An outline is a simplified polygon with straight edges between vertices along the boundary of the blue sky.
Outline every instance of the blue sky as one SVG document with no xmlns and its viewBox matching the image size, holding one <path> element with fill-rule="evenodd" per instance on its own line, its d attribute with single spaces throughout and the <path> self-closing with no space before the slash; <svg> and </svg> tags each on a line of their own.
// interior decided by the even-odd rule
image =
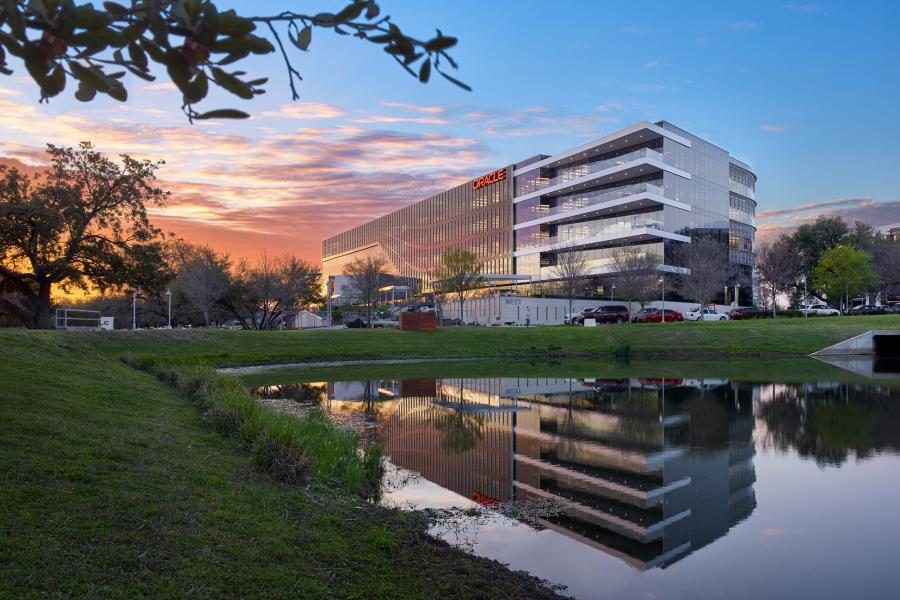
<svg viewBox="0 0 900 600">
<path fill-rule="evenodd" d="M 436 77 L 429 86 L 417 83 L 376 47 L 317 30 L 309 53 L 293 55 L 304 78 L 301 103 L 291 102 L 283 67 L 275 55 L 257 59 L 245 66 L 271 77 L 268 93 L 249 104 L 213 94 L 204 107 L 237 106 L 255 114 L 249 122 L 189 126 L 179 111 L 179 95 L 167 86 L 131 81 L 132 99 L 126 107 L 104 99 L 86 106 L 66 97 L 40 107 L 20 68 L 0 92 L 0 154 L 27 162 L 40 162 L 38 150 L 45 142 L 72 143 L 89 138 L 104 150 L 167 158 L 163 179 L 172 184 L 173 200 L 156 220 L 183 235 L 191 234 L 242 255 L 262 248 L 316 255 L 320 238 L 481 173 L 537 153 L 554 153 L 638 121 L 666 119 L 719 145 L 753 166 L 759 177 L 757 192 L 761 231 L 774 231 L 827 212 L 879 223 L 900 221 L 900 195 L 895 177 L 898 161 L 900 69 L 899 3 L 893 2 L 543 2 L 422 2 L 383 0 L 382 6 L 406 32 L 427 38 L 437 27 L 461 40 L 453 54 L 461 66 L 458 75 L 475 89 L 466 93 Z M 241 13 L 274 14 L 289 3 L 231 2 Z M 313 10 L 329 10 L 341 3 L 308 1 Z"/>
</svg>

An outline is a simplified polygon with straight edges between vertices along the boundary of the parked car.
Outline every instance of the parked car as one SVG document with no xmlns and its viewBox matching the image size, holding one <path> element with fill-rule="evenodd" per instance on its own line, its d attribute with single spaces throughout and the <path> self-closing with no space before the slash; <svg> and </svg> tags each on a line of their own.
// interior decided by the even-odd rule
<svg viewBox="0 0 900 600">
<path fill-rule="evenodd" d="M 358 317 L 356 319 L 349 321 L 345 323 L 345 328 L 364 328 L 368 327 L 367 322 Z"/>
<path fill-rule="evenodd" d="M 596 307 L 589 307 L 577 312 L 564 314 L 564 318 L 563 320 L 564 324 L 574 324 L 578 323 L 578 318 L 581 314 L 594 311 L 596 310 Z"/>
<path fill-rule="evenodd" d="M 840 316 L 840 311 L 830 307 L 825 304 L 815 304 L 811 305 L 801 305 L 799 309 L 802 314 L 806 314 L 810 316 Z"/>
<path fill-rule="evenodd" d="M 691 321 L 723 321 L 729 319 L 728 315 L 721 313 L 710 307 L 702 308 L 698 306 L 688 312 L 684 315 L 685 319 Z"/>
<path fill-rule="evenodd" d="M 860 305 L 850 309 L 848 313 L 850 315 L 866 315 L 885 314 L 889 311 L 887 309 L 881 306 L 873 305 Z"/>
<path fill-rule="evenodd" d="M 669 309 L 665 309 L 664 313 L 658 308 L 647 307 L 638 312 L 632 320 L 636 323 L 660 323 L 664 318 L 666 322 L 680 321 L 684 321 L 684 316 L 680 312 Z"/>
<path fill-rule="evenodd" d="M 742 320 L 759 318 L 763 318 L 771 316 L 771 311 L 766 310 L 759 307 L 745 307 L 741 308 L 737 308 L 731 311 L 729 315 L 732 320 Z"/>
<path fill-rule="evenodd" d="M 620 305 L 608 305 L 598 307 L 589 312 L 583 312 L 576 316 L 577 324 L 583 324 L 586 319 L 594 318 L 597 324 L 608 323 L 626 323 L 631 319 L 627 307 Z"/>
</svg>

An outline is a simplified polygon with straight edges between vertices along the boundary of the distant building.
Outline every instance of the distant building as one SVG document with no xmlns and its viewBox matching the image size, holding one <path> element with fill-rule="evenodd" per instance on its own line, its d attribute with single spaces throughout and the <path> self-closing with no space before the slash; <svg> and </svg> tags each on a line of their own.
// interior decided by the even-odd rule
<svg viewBox="0 0 900 600">
<path fill-rule="evenodd" d="M 900 223 L 891 224 L 877 227 L 877 230 L 885 237 L 891 240 L 896 242 L 900 242 Z"/>
<path fill-rule="evenodd" d="M 667 122 L 640 123 L 556 155 L 538 155 L 494 171 L 332 237 L 323 241 L 323 271 L 327 277 L 340 275 L 348 261 L 371 254 L 383 257 L 400 282 L 429 291 L 432 274 L 440 265 L 443 253 L 453 249 L 471 250 L 480 260 L 492 286 L 517 287 L 526 294 L 530 283 L 552 281 L 559 256 L 575 252 L 587 261 L 589 289 L 603 290 L 604 279 L 614 274 L 613 257 L 623 250 L 660 257 L 659 271 L 680 273 L 676 249 L 700 237 L 712 238 L 726 244 L 741 281 L 750 282 L 754 261 L 756 175 L 748 165 L 731 157 L 728 152 Z M 740 304 L 752 304 L 753 287 L 746 284 L 740 289 Z M 723 302 L 727 292 L 723 289 L 717 302 Z"/>
</svg>

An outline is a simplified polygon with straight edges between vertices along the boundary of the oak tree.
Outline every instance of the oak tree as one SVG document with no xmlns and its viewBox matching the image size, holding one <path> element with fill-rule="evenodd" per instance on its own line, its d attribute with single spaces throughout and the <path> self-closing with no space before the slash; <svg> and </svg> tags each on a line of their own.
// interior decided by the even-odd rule
<svg viewBox="0 0 900 600">
<path fill-rule="evenodd" d="M 147 206 L 161 206 L 168 194 L 155 186 L 156 172 L 162 163 L 135 159 L 123 153 L 118 163 L 94 150 L 90 143 L 84 142 L 76 149 L 48 145 L 50 168 L 42 174 L 31 176 L 0 164 L 0 287 L 14 291 L 0 299 L 6 311 L 31 328 L 49 328 L 53 326 L 51 315 L 52 293 L 56 287 L 90 289 L 101 292 L 129 288 L 155 289 L 163 287 L 170 276 L 163 257 L 163 240 L 159 230 L 149 224 Z"/>
<path fill-rule="evenodd" d="M 271 15 L 254 15 L 245 8 L 222 10 L 212 0 L 132 0 L 123 4 L 106 0 L 99 8 L 90 3 L 76 4 L 75 0 L 10 0 L 0 3 L 0 75 L 13 75 L 12 62 L 21 62 L 39 88 L 42 102 L 78 85 L 74 97 L 83 103 L 93 100 L 99 92 L 119 101 L 127 101 L 126 78 L 127 74 L 152 82 L 161 70 L 182 94 L 182 108 L 189 119 L 246 118 L 247 113 L 230 108 L 199 112 L 193 107 L 204 100 L 214 85 L 245 101 L 263 93 L 267 78 L 246 73 L 252 66 L 251 55 L 279 54 L 284 63 L 293 99 L 298 99 L 297 82 L 303 79 L 292 61 L 292 50 L 308 51 L 314 30 L 327 30 L 378 45 L 405 70 L 425 84 L 434 70 L 455 85 L 468 90 L 468 86 L 447 72 L 459 68 L 448 52 L 458 40 L 437 30 L 433 37 L 419 39 L 405 34 L 390 16 L 382 15 L 379 3 L 374 0 L 352 0 L 337 12 L 304 13 L 287 10 Z"/>
</svg>

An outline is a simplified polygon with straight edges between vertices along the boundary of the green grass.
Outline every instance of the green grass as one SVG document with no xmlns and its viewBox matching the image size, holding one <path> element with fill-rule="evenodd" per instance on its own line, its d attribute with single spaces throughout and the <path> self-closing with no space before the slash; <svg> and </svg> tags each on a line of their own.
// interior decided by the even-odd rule
<svg viewBox="0 0 900 600">
<path fill-rule="evenodd" d="M 193 330 L 70 334 L 77 339 L 91 342 L 100 352 L 117 357 L 129 353 L 140 356 L 150 356 L 162 362 L 187 362 L 219 366 L 347 359 L 504 357 L 509 359 L 558 355 L 612 355 L 627 347 L 629 356 L 658 355 L 685 357 L 740 355 L 804 356 L 827 346 L 872 329 L 900 329 L 900 315 L 824 318 L 789 318 L 744 321 L 609 325 L 595 328 L 573 327 L 491 328 L 454 327 L 440 328 L 433 333 L 405 332 L 389 329 L 367 330 L 251 331 Z"/>
<path fill-rule="evenodd" d="M 370 497 L 376 495 L 383 470 L 380 449 L 377 445 L 366 445 L 360 449 L 360 434 L 337 428 L 321 410 L 314 410 L 305 418 L 300 419 L 268 410 L 251 397 L 237 379 L 216 373 L 211 367 L 190 365 L 158 366 L 154 361 L 125 357 L 124 363 L 152 373 L 173 386 L 197 404 L 205 420 L 219 433 L 237 438 L 250 455 L 253 466 L 258 470 L 288 484 L 297 485 L 305 483 L 312 477 L 348 492 Z"/>
<path fill-rule="evenodd" d="M 0 597 L 296 597 L 300 598 L 519 597 L 548 594 L 530 579 L 430 540 L 414 517 L 362 503 L 327 476 L 311 487 L 287 486 L 256 470 L 240 435 L 221 436 L 183 392 L 148 373 L 133 369 L 78 336 L 44 333 L 0 332 L 0 571 Z"/>
<path fill-rule="evenodd" d="M 321 414 L 302 421 L 264 411 L 252 401 L 236 378 L 215 374 L 211 367 L 349 359 L 494 357 L 480 362 L 390 366 L 392 377 L 535 375 L 563 372 L 545 360 L 567 356 L 564 373 L 587 377 L 666 376 L 800 380 L 839 373 L 826 365 L 784 357 L 798 357 L 870 329 L 899 328 L 900 316 L 615 326 L 595 328 L 445 328 L 431 334 L 380 330 L 252 332 L 232 331 L 157 331 L 86 334 L 0 330 L 0 572 L 0 597 L 75 596 L 122 597 L 523 597 L 549 594 L 531 579 L 429 539 L 415 517 L 361 502 L 358 495 L 371 475 L 374 458 L 357 455 L 355 436 L 338 433 Z M 304 378 L 349 378 L 346 371 L 320 368 L 302 371 Z M 253 386 L 257 376 L 292 381 L 302 372 L 288 369 L 271 374 L 248 375 L 243 382 Z M 385 367 L 352 367 L 352 378 L 384 376 Z M 706 362 L 709 356 L 726 356 L 726 361 Z"/>
</svg>

